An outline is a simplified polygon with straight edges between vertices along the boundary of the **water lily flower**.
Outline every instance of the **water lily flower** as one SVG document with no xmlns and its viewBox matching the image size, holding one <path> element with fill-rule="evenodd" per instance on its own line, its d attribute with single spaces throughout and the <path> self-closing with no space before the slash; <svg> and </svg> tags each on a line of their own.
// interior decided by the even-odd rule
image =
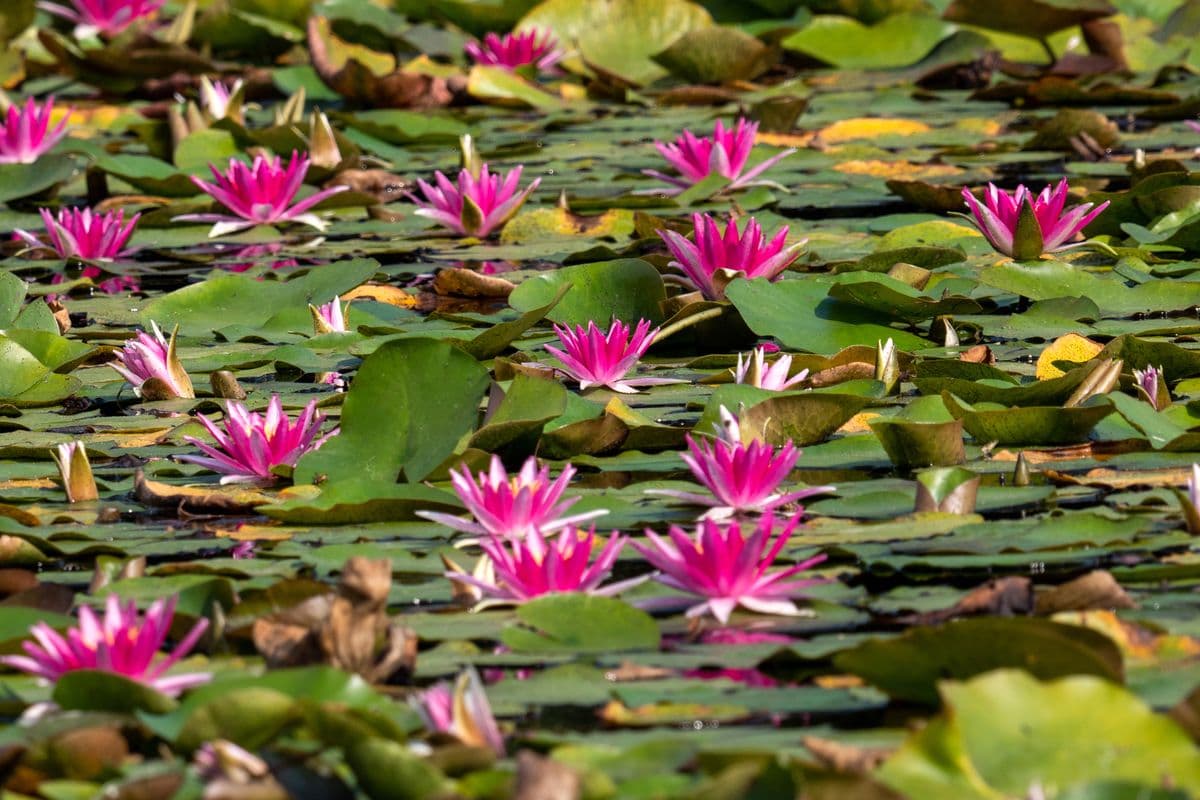
<svg viewBox="0 0 1200 800">
<path fill-rule="evenodd" d="M 439 683 L 409 698 L 410 705 L 421 717 L 427 729 L 432 733 L 442 733 L 451 735 L 467 745 L 489 749 L 502 758 L 505 753 L 504 739 L 493 714 L 482 681 L 473 667 L 468 667 L 458 677 L 452 690 L 446 682 Z"/>
<path fill-rule="evenodd" d="M 336 428 L 324 436 L 318 435 L 325 416 L 316 412 L 316 400 L 310 401 L 294 422 L 284 413 L 279 395 L 272 395 L 266 414 L 249 411 L 242 403 L 227 401 L 223 430 L 205 416 L 199 414 L 198 419 L 217 443 L 213 446 L 191 436 L 184 437 L 186 441 L 200 448 L 206 456 L 180 455 L 180 460 L 200 465 L 224 474 L 221 484 L 241 482 L 268 482 L 276 480 L 274 469 L 281 466 L 293 467 L 302 455 L 318 448 L 338 432 Z"/>
<path fill-rule="evenodd" d="M 490 32 L 479 42 L 473 41 L 465 44 L 465 52 L 478 64 L 484 66 L 496 66 L 510 70 L 531 64 L 541 71 L 549 71 L 566 55 L 558 46 L 558 42 L 551 32 L 532 28 L 521 32 L 499 35 Z"/>
<path fill-rule="evenodd" d="M 308 307 L 312 316 L 315 335 L 347 331 L 344 312 L 339 296 L 335 296 L 331 301 L 320 306 L 309 305 Z"/>
<path fill-rule="evenodd" d="M 1180 502 L 1188 532 L 1194 536 L 1200 535 L 1200 464 L 1194 463 L 1187 484 L 1187 494 L 1174 490 Z"/>
<path fill-rule="evenodd" d="M 166 0 L 69 0 L 71 7 L 44 1 L 36 4 L 43 10 L 76 23 L 75 34 L 76 38 L 85 38 L 99 33 L 107 37 L 117 36 L 136 21 L 150 18 L 158 12 Z"/>
<path fill-rule="evenodd" d="M 806 368 L 789 378 L 792 360 L 790 355 L 780 356 L 773 364 L 767 365 L 765 361 L 766 349 L 758 346 L 743 362 L 743 356 L 740 352 L 734 373 L 735 383 L 773 391 L 785 391 L 805 380 L 810 372 Z"/>
<path fill-rule="evenodd" d="M 240 77 L 228 86 L 220 80 L 215 81 L 206 76 L 201 76 L 199 90 L 200 106 L 212 121 L 228 118 L 239 123 L 243 122 L 243 115 L 242 102 L 244 94 L 244 82 Z"/>
<path fill-rule="evenodd" d="M 493 536 L 485 537 L 480 544 L 491 564 L 494 578 L 488 581 L 456 570 L 446 574 L 457 583 L 473 585 L 479 589 L 484 602 L 523 602 L 546 594 L 558 592 L 578 592 L 602 595 L 613 594 L 629 585 L 624 582 L 600 589 L 600 584 L 610 573 L 625 539 L 614 532 L 593 562 L 589 563 L 595 538 L 594 526 L 585 532 L 572 526 L 563 529 L 557 538 L 548 539 L 536 529 L 519 539 Z"/>
<path fill-rule="evenodd" d="M 564 466 L 558 478 L 551 482 L 549 466 L 539 467 L 537 457 L 530 456 L 516 475 L 510 477 L 499 457 L 493 454 L 488 473 L 481 472 L 475 478 L 466 465 L 449 472 L 454 490 L 475 521 L 443 513 L 427 511 L 418 512 L 419 516 L 463 532 L 506 538 L 521 539 L 535 532 L 550 533 L 608 513 L 600 509 L 570 516 L 565 514 L 580 498 L 561 499 L 576 470 L 570 463 Z"/>
<path fill-rule="evenodd" d="M 687 130 L 673 143 L 655 142 L 655 146 L 664 158 L 679 171 L 679 177 L 671 176 L 655 170 L 643 170 L 643 174 L 663 180 L 678 188 L 669 191 L 676 193 L 715 174 L 729 179 L 728 189 L 739 189 L 770 182 L 755 181 L 759 176 L 772 166 L 797 151 L 792 147 L 746 170 L 746 165 L 754 143 L 759 124 L 740 117 L 732 128 L 726 129 L 720 120 L 716 121 L 712 137 L 698 137 Z"/>
<path fill-rule="evenodd" d="M 1053 187 L 1048 185 L 1036 195 L 1022 183 L 1012 194 L 989 183 L 982 204 L 966 186 L 961 191 L 975 225 L 997 251 L 1018 260 L 1036 259 L 1045 253 L 1057 253 L 1079 245 L 1068 243 L 1099 215 L 1110 203 L 1106 201 L 1095 207 L 1090 203 L 1065 208 L 1068 195 L 1068 183 L 1065 178 Z M 1020 224 L 1023 217 L 1027 220 L 1025 224 Z"/>
<path fill-rule="evenodd" d="M 594 386 L 604 386 L 621 393 L 637 393 L 637 387 L 683 382 L 675 379 L 649 378 L 624 379 L 628 372 L 636 366 L 659 332 L 658 328 L 651 330 L 649 320 L 642 319 L 631 336 L 629 326 L 620 320 L 614 320 L 606 334 L 589 320 L 587 328 L 553 325 L 563 349 L 546 344 L 545 349 L 561 361 L 568 376 L 579 382 L 581 391 Z"/>
<path fill-rule="evenodd" d="M 785 225 L 769 243 L 757 222 L 751 218 L 741 234 L 732 217 L 722 234 L 713 216 L 696 213 L 693 217 L 694 241 L 672 230 L 657 230 L 658 234 L 666 244 L 674 259 L 670 264 L 682 270 L 695 288 L 701 291 L 707 300 L 722 300 L 725 296 L 725 286 L 736 277 L 777 279 L 797 257 L 807 239 L 785 247 L 788 229 Z"/>
<path fill-rule="evenodd" d="M 60 444 L 50 452 L 58 467 L 67 499 L 69 503 L 86 502 L 98 499 L 98 491 L 84 444 L 79 440 Z"/>
<path fill-rule="evenodd" d="M 133 386 L 136 395 L 149 399 L 191 398 L 195 396 L 191 380 L 176 354 L 176 329 L 168 342 L 155 322 L 151 321 L 151 333 L 140 332 L 136 338 L 126 343 L 116 355 L 118 362 L 110 365 Z"/>
<path fill-rule="evenodd" d="M 694 539 L 678 526 L 670 526 L 668 542 L 650 530 L 646 530 L 647 543 L 630 542 L 661 573 L 655 579 L 667 586 L 704 599 L 687 610 L 686 616 L 694 617 L 710 611 L 723 625 L 727 623 L 734 608 L 739 606 L 758 613 L 793 615 L 801 613 L 790 598 L 806 587 L 819 583 L 819 579 L 791 580 L 794 576 L 823 561 L 825 556 L 819 555 L 792 566 L 768 572 L 801 518 L 796 515 L 782 527 L 772 543 L 771 537 L 775 519 L 769 514 L 762 518 L 749 536 L 745 538 L 737 520 L 722 524 L 710 519 L 699 522 Z"/>
<path fill-rule="evenodd" d="M 755 440 L 747 444 L 742 441 L 739 421 L 722 405 L 719 410 L 721 422 L 716 426 L 717 437 L 698 439 L 689 434 L 685 436 L 690 453 L 680 454 L 698 482 L 708 489 L 712 496 L 666 489 L 650 491 L 655 494 L 669 496 L 711 508 L 701 518 L 720 519 L 739 514 L 770 512 L 777 507 L 815 495 L 834 491 L 832 486 L 815 487 L 788 493 L 779 493 L 778 488 L 794 467 L 801 452 L 790 441 L 777 451 L 766 442 Z"/>
<path fill-rule="evenodd" d="M 126 222 L 123 209 L 101 214 L 86 208 L 81 210 L 76 208 L 62 209 L 55 216 L 49 209 L 41 208 L 39 212 L 44 222 L 48 240 L 48 245 L 32 234 L 23 230 L 16 230 L 15 234 L 31 246 L 38 249 L 49 248 L 61 258 L 75 258 L 91 261 L 114 261 L 129 255 L 131 251 L 125 247 L 140 218 L 140 213 L 134 215 Z"/>
<path fill-rule="evenodd" d="M 344 185 L 330 187 L 292 204 L 310 166 L 308 155 L 294 152 L 285 168 L 279 156 L 257 156 L 250 166 L 235 158 L 230 160 L 227 170 L 222 174 L 215 165 L 209 165 L 217 184 L 192 176 L 193 183 L 233 212 L 233 216 L 218 214 L 191 214 L 179 216 L 176 220 L 210 222 L 215 223 L 210 233 L 210 238 L 265 224 L 296 222 L 309 225 L 323 231 L 328 224 L 308 210 L 322 201 L 350 188 Z"/>
<path fill-rule="evenodd" d="M 65 115 L 55 128 L 50 129 L 54 100 L 51 96 L 41 107 L 31 96 L 23 108 L 15 104 L 10 105 L 0 121 L 0 164 L 25 163 L 30 164 L 49 151 L 66 136 L 69 115 Z"/>
<path fill-rule="evenodd" d="M 39 622 L 31 627 L 30 634 L 37 641 L 22 643 L 26 656 L 0 656 L 0 663 L 54 683 L 66 673 L 81 670 L 98 670 L 118 674 L 172 696 L 209 681 L 211 677 L 208 673 L 194 673 L 165 676 L 166 672 L 192 649 L 208 627 L 208 620 L 201 617 L 172 653 L 160 658 L 159 653 L 169 633 L 177 598 L 159 599 L 150 605 L 143 618 L 139 618 L 136 603 L 131 600 L 124 606 L 115 594 L 109 594 L 103 618 L 99 618 L 89 606 L 79 608 L 79 624 L 62 635 L 45 623 Z"/>
<path fill-rule="evenodd" d="M 1171 404 L 1169 392 L 1167 388 L 1162 367 L 1147 366 L 1145 370 L 1133 369 L 1133 374 L 1138 394 L 1157 410 L 1162 410 Z"/>
<path fill-rule="evenodd" d="M 540 183 L 540 178 L 535 179 L 524 191 L 518 191 L 523 166 L 516 166 L 506 177 L 501 173 L 490 173 L 487 164 L 482 164 L 477 175 L 468 169 L 460 170 L 456 185 L 440 171 L 435 173 L 436 186 L 418 179 L 418 185 L 425 198 L 421 199 L 411 192 L 407 196 L 420 207 L 415 213 L 433 220 L 459 235 L 485 238 L 512 218 Z"/>
</svg>

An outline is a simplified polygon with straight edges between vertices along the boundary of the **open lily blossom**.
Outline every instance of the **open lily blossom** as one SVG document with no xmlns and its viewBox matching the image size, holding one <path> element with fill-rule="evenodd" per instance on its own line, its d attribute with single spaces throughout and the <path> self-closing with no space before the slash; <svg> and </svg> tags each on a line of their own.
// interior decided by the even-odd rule
<svg viewBox="0 0 1200 800">
<path fill-rule="evenodd" d="M 37 4 L 41 9 L 75 23 L 75 36 L 82 38 L 98 33 L 110 37 L 119 34 L 135 22 L 153 17 L 164 6 L 165 0 L 63 0 L 70 4 L 44 1 Z"/>
<path fill-rule="evenodd" d="M 659 332 L 657 328 L 651 330 L 649 320 L 642 319 L 630 335 L 630 326 L 619 320 L 614 320 L 606 333 L 589 320 L 588 327 L 553 326 L 563 348 L 546 345 L 545 349 L 561 361 L 567 374 L 579 383 L 581 391 L 596 386 L 604 386 L 621 393 L 637 393 L 637 387 L 683 382 L 675 379 L 647 378 L 625 379 L 629 372 L 634 369 Z"/>
<path fill-rule="evenodd" d="M 540 178 L 535 179 L 525 190 L 518 191 L 523 167 L 517 166 L 505 176 L 501 173 L 491 173 L 484 163 L 476 176 L 468 169 L 460 170 L 456 184 L 440 171 L 435 172 L 434 184 L 418 179 L 418 185 L 425 199 L 408 192 L 408 197 L 419 206 L 415 213 L 433 220 L 447 229 L 460 235 L 485 238 L 498 229 L 514 216 L 530 195 L 540 184 Z"/>
<path fill-rule="evenodd" d="M 602 509 L 568 516 L 567 511 L 578 501 L 578 497 L 561 499 L 576 470 L 569 464 L 565 465 L 557 479 L 551 481 L 549 467 L 539 465 L 536 457 L 530 456 L 517 474 L 510 476 L 499 457 L 493 454 L 488 472 L 473 476 L 466 465 L 450 471 L 453 488 L 475 521 L 444 513 L 428 511 L 418 512 L 419 516 L 463 532 L 521 539 L 536 531 L 550 533 L 608 513 Z"/>
<path fill-rule="evenodd" d="M 89 606 L 79 608 L 79 625 L 69 629 L 64 636 L 40 621 L 31 627 L 30 633 L 35 642 L 23 642 L 24 656 L 0 656 L 0 663 L 42 678 L 53 683 L 67 673 L 80 670 L 98 670 L 118 674 L 172 696 L 209 681 L 211 677 L 208 673 L 164 674 L 191 650 L 208 627 L 208 620 L 201 617 L 172 653 L 163 657 L 159 654 L 169 634 L 176 603 L 176 597 L 154 601 L 141 618 L 134 600 L 123 605 L 115 593 L 107 597 L 104 615 L 101 619 Z"/>
<path fill-rule="evenodd" d="M 320 202 L 351 187 L 340 185 L 325 189 L 293 204 L 293 200 L 301 187 L 310 165 L 308 156 L 294 151 L 285 167 L 279 156 L 257 156 L 250 166 L 237 159 L 231 159 L 225 172 L 219 171 L 215 165 L 210 165 L 216 184 L 191 176 L 193 183 L 231 211 L 233 215 L 209 214 L 194 214 L 182 215 L 174 219 L 185 221 L 214 222 L 210 238 L 261 225 L 293 222 L 306 224 L 323 231 L 328 223 L 308 211 Z"/>
<path fill-rule="evenodd" d="M 419 714 L 428 732 L 448 734 L 468 745 L 490 749 L 498 756 L 505 756 L 504 739 L 492 711 L 481 679 L 473 667 L 468 667 L 456 680 L 453 688 L 446 682 L 439 683 L 411 697 L 410 706 Z"/>
<path fill-rule="evenodd" d="M 743 354 L 739 353 L 734 371 L 735 383 L 773 391 L 785 391 L 802 382 L 807 378 L 809 371 L 805 369 L 789 377 L 792 361 L 791 355 L 782 355 L 773 363 L 768 364 L 765 360 L 766 351 L 765 347 L 757 347 L 743 361 Z"/>
<path fill-rule="evenodd" d="M 728 189 L 740 189 L 760 183 L 756 179 L 772 166 L 797 151 L 792 147 L 747 169 L 747 163 L 754 145 L 758 124 L 740 117 L 734 126 L 727 129 L 720 120 L 716 121 L 712 137 L 697 137 L 688 129 L 673 143 L 655 142 L 655 146 L 663 157 L 678 171 L 679 176 L 671 176 L 656 170 L 643 170 L 643 174 L 663 180 L 675 187 L 670 193 L 677 193 L 713 175 L 721 175 L 729 180 Z"/>
<path fill-rule="evenodd" d="M 136 227 L 140 214 L 135 214 L 126 221 L 123 209 L 101 214 L 88 209 L 60 209 L 56 215 L 44 208 L 38 210 L 44 222 L 48 242 L 44 242 L 33 234 L 23 230 L 15 230 L 16 235 L 34 248 L 50 248 L 61 258 L 76 258 L 92 261 L 114 261 L 129 255 L 131 251 L 126 246 Z"/>
<path fill-rule="evenodd" d="M 183 455 L 180 460 L 200 465 L 222 474 L 221 483 L 250 482 L 271 482 L 277 479 L 273 469 L 283 466 L 293 467 L 302 455 L 318 448 L 338 432 L 336 428 L 322 437 L 320 431 L 325 416 L 316 412 L 316 400 L 310 401 L 293 422 L 283 410 L 280 397 L 273 394 L 265 414 L 250 411 L 242 404 L 232 400 L 227 402 L 223 430 L 202 414 L 197 418 L 216 442 L 212 445 L 194 437 L 184 437 L 186 441 L 198 447 L 205 456 Z"/>
<path fill-rule="evenodd" d="M 594 527 L 585 532 L 573 527 L 562 529 L 557 537 L 548 539 L 537 529 L 520 538 L 491 536 L 483 539 L 481 545 L 493 571 L 494 582 L 460 572 L 447 573 L 454 581 L 478 587 L 483 602 L 522 602 L 551 593 L 562 592 L 578 592 L 602 595 L 612 594 L 630 585 L 624 582 L 601 588 L 600 584 L 610 573 L 625 539 L 614 532 L 593 561 L 591 556 L 595 539 Z"/>
<path fill-rule="evenodd" d="M 714 217 L 696 212 L 693 216 L 694 241 L 674 231 L 657 230 L 674 258 L 670 264 L 682 270 L 694 287 L 710 300 L 724 300 L 726 285 L 735 277 L 777 279 L 797 257 L 806 240 L 786 246 L 788 227 L 784 227 L 768 242 L 756 220 L 750 219 L 743 232 L 739 232 L 736 222 L 731 217 L 722 233 Z"/>
<path fill-rule="evenodd" d="M 739 606 L 758 613 L 792 615 L 800 613 L 791 599 L 807 587 L 819 583 L 820 579 L 792 579 L 798 574 L 823 561 L 825 556 L 819 555 L 789 567 L 768 572 L 800 520 L 799 516 L 792 517 L 771 541 L 775 520 L 771 514 L 762 518 L 749 536 L 743 536 L 741 526 L 736 520 L 723 524 L 710 519 L 699 521 L 694 539 L 678 526 L 671 526 L 666 539 L 646 529 L 647 544 L 632 540 L 631 545 L 662 573 L 655 579 L 672 588 L 702 598 L 703 602 L 690 607 L 685 614 L 690 618 L 710 611 L 722 624 L 727 623 L 734 608 Z"/>
<path fill-rule="evenodd" d="M 474 62 L 482 66 L 496 66 L 511 70 L 531 64 L 541 71 L 549 71 L 566 55 L 558 46 L 558 42 L 551 32 L 532 28 L 524 31 L 504 34 L 487 33 L 481 41 L 473 41 L 466 44 L 464 49 Z"/>
<path fill-rule="evenodd" d="M 69 120 L 66 114 L 54 129 L 50 129 L 54 102 L 53 96 L 40 106 L 32 97 L 27 99 L 24 108 L 14 103 L 10 105 L 0 121 L 0 164 L 25 163 L 30 164 L 49 151 L 66 136 Z"/>
<path fill-rule="evenodd" d="M 711 492 L 711 496 L 668 489 L 650 490 L 655 494 L 673 497 L 710 508 L 701 518 L 722 519 L 733 515 L 768 512 L 780 506 L 834 490 L 832 486 L 813 487 L 781 494 L 778 489 L 794 467 L 801 452 L 789 441 L 778 450 L 763 441 L 742 442 L 739 422 L 723 405 L 720 409 L 721 423 L 716 426 L 718 435 L 714 438 L 686 436 L 689 452 L 680 455 L 698 481 Z"/>
<path fill-rule="evenodd" d="M 1037 196 L 1023 184 L 1010 193 L 989 183 L 982 204 L 967 187 L 963 187 L 962 194 L 976 226 L 998 252 L 1018 260 L 1035 259 L 1046 253 L 1057 253 L 1080 245 L 1071 241 L 1110 205 L 1108 200 L 1093 208 L 1092 202 L 1065 208 L 1069 186 L 1064 178 L 1054 187 L 1047 185 Z M 1023 213 L 1028 221 L 1020 225 Z"/>
<path fill-rule="evenodd" d="M 168 342 L 156 323 L 151 321 L 151 332 L 140 331 L 136 338 L 126 343 L 116 355 L 117 362 L 110 365 L 133 386 L 135 393 L 147 399 L 191 398 L 195 396 L 191 380 L 176 354 L 176 335 L 174 331 Z"/>
</svg>

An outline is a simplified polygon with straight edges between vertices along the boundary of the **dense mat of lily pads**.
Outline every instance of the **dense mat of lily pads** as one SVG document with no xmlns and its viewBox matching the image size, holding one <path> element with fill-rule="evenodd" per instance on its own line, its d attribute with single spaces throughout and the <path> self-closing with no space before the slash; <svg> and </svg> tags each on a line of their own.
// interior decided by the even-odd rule
<svg viewBox="0 0 1200 800">
<path fill-rule="evenodd" d="M 1200 1 L 1190 0 L 512 0 L 59 0 L 5 0 L 0 24 L 0 628 L 0 784 L 5 798 L 758 798 L 1180 800 L 1200 794 L 1200 278 Z"/>
</svg>

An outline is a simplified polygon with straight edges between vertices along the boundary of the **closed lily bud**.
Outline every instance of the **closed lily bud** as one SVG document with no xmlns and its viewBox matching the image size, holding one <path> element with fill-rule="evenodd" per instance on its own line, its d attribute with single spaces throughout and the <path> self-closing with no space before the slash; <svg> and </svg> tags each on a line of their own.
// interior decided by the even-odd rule
<svg viewBox="0 0 1200 800">
<path fill-rule="evenodd" d="M 80 440 L 59 444 L 56 449 L 52 451 L 52 455 L 59 469 L 68 502 L 72 503 L 93 501 L 98 499 L 98 491 L 84 445 Z"/>
<path fill-rule="evenodd" d="M 875 365 L 875 379 L 881 381 L 885 386 L 887 393 L 892 393 L 900 381 L 900 368 L 896 349 L 893 338 L 889 338 L 886 342 L 878 343 L 877 347 Z"/>
</svg>

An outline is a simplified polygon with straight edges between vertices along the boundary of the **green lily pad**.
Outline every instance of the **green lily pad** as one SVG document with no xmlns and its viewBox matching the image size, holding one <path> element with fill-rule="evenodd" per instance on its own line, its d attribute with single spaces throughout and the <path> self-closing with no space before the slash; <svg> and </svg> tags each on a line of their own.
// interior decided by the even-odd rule
<svg viewBox="0 0 1200 800">
<path fill-rule="evenodd" d="M 942 391 L 942 398 L 950 412 L 963 422 L 964 427 L 978 443 L 997 442 L 1001 444 L 1050 445 L 1073 444 L 1085 441 L 1093 428 L 1114 410 L 1112 403 L 1105 398 L 1095 399 L 1086 405 L 1071 408 L 1051 407 L 975 408 L 957 399 L 949 391 Z"/>
</svg>

